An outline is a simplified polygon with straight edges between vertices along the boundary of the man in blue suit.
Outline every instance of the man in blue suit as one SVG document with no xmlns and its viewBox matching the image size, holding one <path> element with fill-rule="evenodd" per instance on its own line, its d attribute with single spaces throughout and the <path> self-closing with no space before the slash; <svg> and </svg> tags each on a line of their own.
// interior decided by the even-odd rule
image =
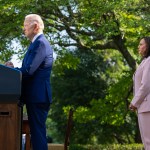
<svg viewBox="0 0 150 150">
<path fill-rule="evenodd" d="M 26 106 L 28 117 L 30 127 L 31 137 L 32 146 L 33 150 L 48 150 L 46 134 L 46 125 L 45 125 L 48 114 L 48 113 L 52 99 L 50 81 L 50 76 L 52 67 L 53 59 L 53 52 L 51 47 L 48 41 L 43 34 L 44 26 L 44 24 L 40 16 L 36 14 L 30 14 L 25 17 L 24 24 L 24 33 L 27 38 L 31 41 L 31 43 L 27 51 L 23 60 L 22 67 L 20 68 L 15 68 L 22 72 L 22 90 L 21 101 L 26 104 Z"/>
</svg>

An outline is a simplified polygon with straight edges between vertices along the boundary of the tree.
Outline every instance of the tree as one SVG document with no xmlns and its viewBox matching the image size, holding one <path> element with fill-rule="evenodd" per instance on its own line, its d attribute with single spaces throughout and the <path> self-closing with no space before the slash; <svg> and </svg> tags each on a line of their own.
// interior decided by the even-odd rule
<svg viewBox="0 0 150 150">
<path fill-rule="evenodd" d="M 36 13 L 41 14 L 45 23 L 45 33 L 52 45 L 54 45 L 54 49 L 58 56 L 53 68 L 54 68 L 52 82 L 54 85 L 54 99 L 56 96 L 57 98 L 53 105 L 56 109 L 60 102 L 61 109 L 56 111 L 60 116 L 60 121 L 63 121 L 64 117 L 62 110 L 63 107 L 64 111 L 66 107 L 74 104 L 76 107 L 75 119 L 76 123 L 82 125 L 80 115 L 90 116 L 84 123 L 95 129 L 91 136 L 95 137 L 98 133 L 102 135 L 106 132 L 103 125 L 107 125 L 112 128 L 111 133 L 114 137 L 113 141 L 117 140 L 119 143 L 128 142 L 132 142 L 133 138 L 136 142 L 135 136 L 138 132 L 133 128 L 137 129 L 137 125 L 131 122 L 131 118 L 135 120 L 135 115 L 128 113 L 128 104 L 132 97 L 132 80 L 131 82 L 132 75 L 136 67 L 136 60 L 138 60 L 136 48 L 140 37 L 147 35 L 149 35 L 149 10 L 150 5 L 148 0 L 132 0 L 128 1 L 122 0 L 117 1 L 113 0 L 106 1 L 100 0 L 41 0 L 28 0 L 24 1 L 6 0 L 0 0 L 0 6 L 1 10 L 0 15 L 0 26 L 1 30 L 0 35 L 0 57 L 1 61 L 6 61 L 11 58 L 12 54 L 17 53 L 22 56 L 27 48 L 28 42 L 24 37 L 22 33 L 22 26 L 25 14 Z M 72 96 L 71 88 L 75 83 L 79 83 L 88 90 L 88 98 L 80 92 L 84 89 L 74 87 L 73 95 Z M 73 97 L 80 98 L 80 96 L 88 99 L 86 104 L 78 99 L 77 104 L 72 101 Z M 14 45 L 12 44 L 15 40 L 21 45 L 18 50 L 14 52 Z M 90 66 L 91 71 L 83 65 L 91 65 L 87 62 L 92 62 L 98 65 L 94 68 Z M 68 86 L 71 93 L 67 90 L 64 94 L 62 88 L 56 88 L 55 85 L 67 88 Z M 96 118 L 97 123 L 94 128 L 92 121 L 95 121 L 92 117 Z M 95 88 L 97 91 L 101 89 L 102 93 L 98 93 L 94 93 Z M 103 68 L 98 69 L 99 61 Z M 97 59 L 95 61 L 91 61 L 92 57 Z M 79 77 L 82 77 L 82 82 L 79 82 Z M 64 97 L 63 102 L 58 97 Z M 99 111 L 98 106 L 102 106 L 101 111 Z M 108 128 L 106 133 L 110 133 L 110 128 Z M 131 129 L 133 129 L 134 135 L 131 134 Z M 104 87 L 98 85 L 102 82 Z M 89 84 L 89 79 L 94 82 Z M 118 130 L 127 127 L 126 130 Z M 83 136 L 82 140 L 87 143 Z M 82 75 L 86 75 L 86 79 L 82 76 Z M 118 139 L 117 139 L 118 135 L 122 136 Z M 63 124 L 60 123 L 59 129 Z M 80 129 L 85 130 L 84 126 Z M 99 129 L 100 125 L 103 130 Z M 113 132 L 115 128 L 117 132 Z M 86 85 L 90 86 L 87 89 Z M 71 75 L 72 80 L 69 79 Z M 98 139 L 102 136 L 96 137 Z"/>
<path fill-rule="evenodd" d="M 107 84 L 105 80 L 103 79 L 108 75 L 104 75 L 104 73 L 108 64 L 104 61 L 102 57 L 97 53 L 97 55 L 91 52 L 90 51 L 85 53 L 85 51 L 82 52 L 78 51 L 73 51 L 75 52 L 71 52 L 65 53 L 62 57 L 62 53 L 61 56 L 56 61 L 56 66 L 54 66 L 53 72 L 54 76 L 52 76 L 53 94 L 54 95 L 53 99 L 54 103 L 52 115 L 55 122 L 57 122 L 57 127 L 60 134 L 59 137 L 61 137 L 61 136 L 64 131 L 64 127 L 66 122 L 65 120 L 65 116 L 61 115 L 61 116 L 58 114 L 63 114 L 63 108 L 69 106 L 71 106 L 77 109 L 81 106 L 87 108 L 85 107 L 90 107 L 90 101 L 95 98 L 96 99 L 103 98 L 105 97 Z M 89 128 L 82 130 L 82 126 L 79 130 L 79 123 L 77 126 L 76 131 L 76 135 L 74 132 L 74 137 L 80 136 L 79 137 L 81 137 L 73 141 L 82 142 L 80 141 L 87 141 L 88 137 L 90 140 L 92 133 L 93 135 L 93 128 L 91 128 L 91 122 L 90 125 L 85 125 Z M 81 129 L 84 134 L 83 133 L 82 139 L 81 136 Z M 88 134 L 87 138 L 84 140 L 86 134 Z M 64 123 L 62 123 L 62 120 L 64 120 Z M 64 117 L 62 118 L 60 120 L 60 117 Z M 65 63 L 62 62 L 65 60 Z"/>
</svg>

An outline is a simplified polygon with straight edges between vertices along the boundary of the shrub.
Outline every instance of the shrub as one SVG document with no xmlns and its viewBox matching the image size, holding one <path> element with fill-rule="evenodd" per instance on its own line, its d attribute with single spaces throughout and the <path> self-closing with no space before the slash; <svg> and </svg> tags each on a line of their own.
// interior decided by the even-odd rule
<svg viewBox="0 0 150 150">
<path fill-rule="evenodd" d="M 143 145 L 141 144 L 129 144 L 123 145 L 119 144 L 107 145 L 83 145 L 77 144 L 79 145 L 71 145 L 69 146 L 69 150 L 144 150 Z"/>
</svg>

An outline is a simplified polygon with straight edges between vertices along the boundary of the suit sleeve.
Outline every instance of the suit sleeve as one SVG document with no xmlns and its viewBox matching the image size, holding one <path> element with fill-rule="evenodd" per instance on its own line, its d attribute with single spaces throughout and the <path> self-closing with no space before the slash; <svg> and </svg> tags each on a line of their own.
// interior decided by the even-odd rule
<svg viewBox="0 0 150 150">
<path fill-rule="evenodd" d="M 131 102 L 134 106 L 138 108 L 144 100 L 146 97 L 150 92 L 150 59 L 146 60 L 146 61 L 143 67 L 143 73 L 141 83 L 141 85 L 137 92 L 135 94 L 135 96 L 134 96 L 132 101 Z"/>
<path fill-rule="evenodd" d="M 34 47 L 33 52 L 32 50 L 28 56 L 27 61 L 27 63 L 19 69 L 22 73 L 23 75 L 28 76 L 29 74 L 29 76 L 34 74 L 34 73 L 43 61 L 46 56 L 46 46 L 42 41 L 38 41 Z"/>
</svg>

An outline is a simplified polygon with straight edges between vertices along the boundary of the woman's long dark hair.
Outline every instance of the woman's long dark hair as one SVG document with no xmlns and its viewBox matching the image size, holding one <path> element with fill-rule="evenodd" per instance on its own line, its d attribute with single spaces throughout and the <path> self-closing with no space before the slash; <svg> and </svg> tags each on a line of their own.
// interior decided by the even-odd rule
<svg viewBox="0 0 150 150">
<path fill-rule="evenodd" d="M 140 39 L 144 39 L 144 40 L 146 43 L 147 48 L 146 49 L 146 53 L 144 57 L 147 58 L 149 55 L 150 57 L 150 37 L 144 37 Z"/>
</svg>

